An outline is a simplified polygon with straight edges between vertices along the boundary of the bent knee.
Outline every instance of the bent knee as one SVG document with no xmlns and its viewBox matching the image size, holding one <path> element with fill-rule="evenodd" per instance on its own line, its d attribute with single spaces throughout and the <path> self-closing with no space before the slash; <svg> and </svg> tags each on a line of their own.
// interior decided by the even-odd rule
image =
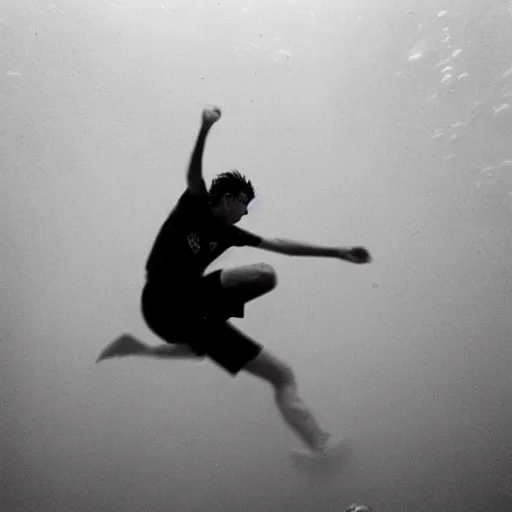
<svg viewBox="0 0 512 512">
<path fill-rule="evenodd" d="M 266 263 L 257 263 L 231 269 L 223 269 L 221 272 L 221 285 L 226 288 L 245 287 L 255 288 L 263 292 L 271 291 L 277 284 L 277 274 L 273 267 Z"/>
<path fill-rule="evenodd" d="M 270 264 L 264 263 L 259 263 L 258 266 L 259 278 L 260 282 L 264 283 L 269 289 L 274 289 L 277 285 L 278 280 L 276 271 Z"/>
<path fill-rule="evenodd" d="M 294 384 L 296 383 L 295 374 L 292 368 L 288 365 L 284 363 L 281 363 L 281 367 L 279 372 L 279 376 L 277 380 L 278 381 L 273 384 L 277 387 Z"/>
</svg>

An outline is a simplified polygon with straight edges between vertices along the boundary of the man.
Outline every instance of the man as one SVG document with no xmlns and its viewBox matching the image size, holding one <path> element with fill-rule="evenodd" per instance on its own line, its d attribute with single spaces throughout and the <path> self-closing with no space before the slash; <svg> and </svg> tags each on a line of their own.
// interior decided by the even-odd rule
<svg viewBox="0 0 512 512">
<path fill-rule="evenodd" d="M 202 160 L 206 138 L 211 128 L 222 116 L 219 107 L 208 107 L 202 111 L 202 123 L 188 167 L 187 188 L 163 225 L 156 239 L 146 265 L 147 279 L 142 295 L 141 306 L 146 323 L 166 344 L 156 347 L 148 346 L 127 333 L 114 341 L 99 356 L 97 362 L 107 358 L 135 355 L 162 358 L 203 358 L 207 356 L 234 376 L 243 370 L 272 384 L 277 405 L 286 423 L 302 440 L 313 454 L 325 455 L 330 447 L 330 435 L 322 430 L 297 394 L 297 385 L 294 373 L 289 366 L 229 322 L 230 317 L 243 318 L 246 303 L 272 290 L 277 284 L 276 273 L 270 265 L 263 263 L 230 269 L 224 269 L 202 275 L 207 266 L 231 246 L 250 246 L 289 255 L 332 257 L 355 263 L 367 263 L 372 260 L 365 248 L 344 249 L 319 247 L 278 239 L 264 239 L 235 226 L 248 211 L 248 205 L 254 197 L 253 185 L 236 171 L 219 175 L 213 182 L 208 193 L 202 174 Z"/>
</svg>

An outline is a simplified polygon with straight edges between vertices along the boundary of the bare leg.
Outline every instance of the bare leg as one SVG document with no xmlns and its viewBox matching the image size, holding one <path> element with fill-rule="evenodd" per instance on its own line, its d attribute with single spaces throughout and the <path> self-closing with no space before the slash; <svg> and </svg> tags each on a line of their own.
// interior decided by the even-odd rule
<svg viewBox="0 0 512 512">
<path fill-rule="evenodd" d="M 326 443 L 330 435 L 321 429 L 310 411 L 298 395 L 296 384 L 286 384 L 275 389 L 275 399 L 278 407 L 285 421 L 288 425 L 303 441 L 312 452 L 320 452 Z"/>
<path fill-rule="evenodd" d="M 186 345 L 174 345 L 164 344 L 154 347 L 146 344 L 129 334 L 124 334 L 112 342 L 104 349 L 98 357 L 97 362 L 107 359 L 119 357 L 134 356 L 140 356 L 151 357 L 161 359 L 203 359 L 203 356 L 198 356 Z"/>
<path fill-rule="evenodd" d="M 180 344 L 182 345 L 175 345 L 164 344 L 154 347 L 147 346 L 145 353 L 141 353 L 140 355 L 162 359 L 203 359 L 194 352 L 193 352 L 188 345 Z"/>
<path fill-rule="evenodd" d="M 285 422 L 307 446 L 312 454 L 323 455 L 332 447 L 331 436 L 320 428 L 313 415 L 298 395 L 297 385 L 293 372 L 290 367 L 278 359 L 264 348 L 260 354 L 243 368 L 250 373 L 270 383 L 274 389 L 274 396 L 279 410 Z"/>
<path fill-rule="evenodd" d="M 298 450 L 292 450 L 294 454 L 308 457 L 315 456 L 327 456 L 343 441 L 343 437 L 340 433 L 334 437 L 320 428 L 313 415 L 298 395 L 296 383 L 292 382 L 278 386 L 275 391 L 275 396 L 278 407 L 285 421 L 290 427 L 303 441 L 309 449 L 308 451 Z"/>
</svg>

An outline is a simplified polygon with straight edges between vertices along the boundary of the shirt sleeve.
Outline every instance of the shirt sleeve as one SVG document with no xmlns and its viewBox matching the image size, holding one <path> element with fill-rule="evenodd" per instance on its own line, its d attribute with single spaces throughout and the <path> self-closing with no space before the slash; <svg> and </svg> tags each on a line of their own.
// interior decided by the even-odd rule
<svg viewBox="0 0 512 512">
<path fill-rule="evenodd" d="M 187 188 L 180 198 L 179 202 L 180 210 L 185 212 L 188 217 L 197 217 L 205 214 L 205 213 L 209 208 L 208 193 L 205 187 L 201 192 L 197 194 L 192 194 Z"/>
<path fill-rule="evenodd" d="M 233 246 L 245 246 L 258 247 L 262 241 L 262 237 L 240 228 L 236 226 L 230 226 L 230 241 Z"/>
</svg>

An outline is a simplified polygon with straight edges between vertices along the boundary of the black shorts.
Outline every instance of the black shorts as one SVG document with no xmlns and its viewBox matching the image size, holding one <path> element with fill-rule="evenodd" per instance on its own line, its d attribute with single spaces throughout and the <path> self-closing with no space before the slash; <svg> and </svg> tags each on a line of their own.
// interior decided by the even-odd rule
<svg viewBox="0 0 512 512">
<path fill-rule="evenodd" d="M 231 317 L 244 318 L 244 301 L 237 297 L 235 292 L 222 287 L 220 280 L 221 270 L 217 270 L 195 281 L 180 285 L 163 283 L 153 279 L 146 282 L 141 299 L 142 314 L 149 328 L 167 343 L 176 344 L 187 344 L 198 355 L 206 355 L 233 375 L 237 374 L 244 366 L 261 352 L 263 347 L 226 320 Z"/>
</svg>

